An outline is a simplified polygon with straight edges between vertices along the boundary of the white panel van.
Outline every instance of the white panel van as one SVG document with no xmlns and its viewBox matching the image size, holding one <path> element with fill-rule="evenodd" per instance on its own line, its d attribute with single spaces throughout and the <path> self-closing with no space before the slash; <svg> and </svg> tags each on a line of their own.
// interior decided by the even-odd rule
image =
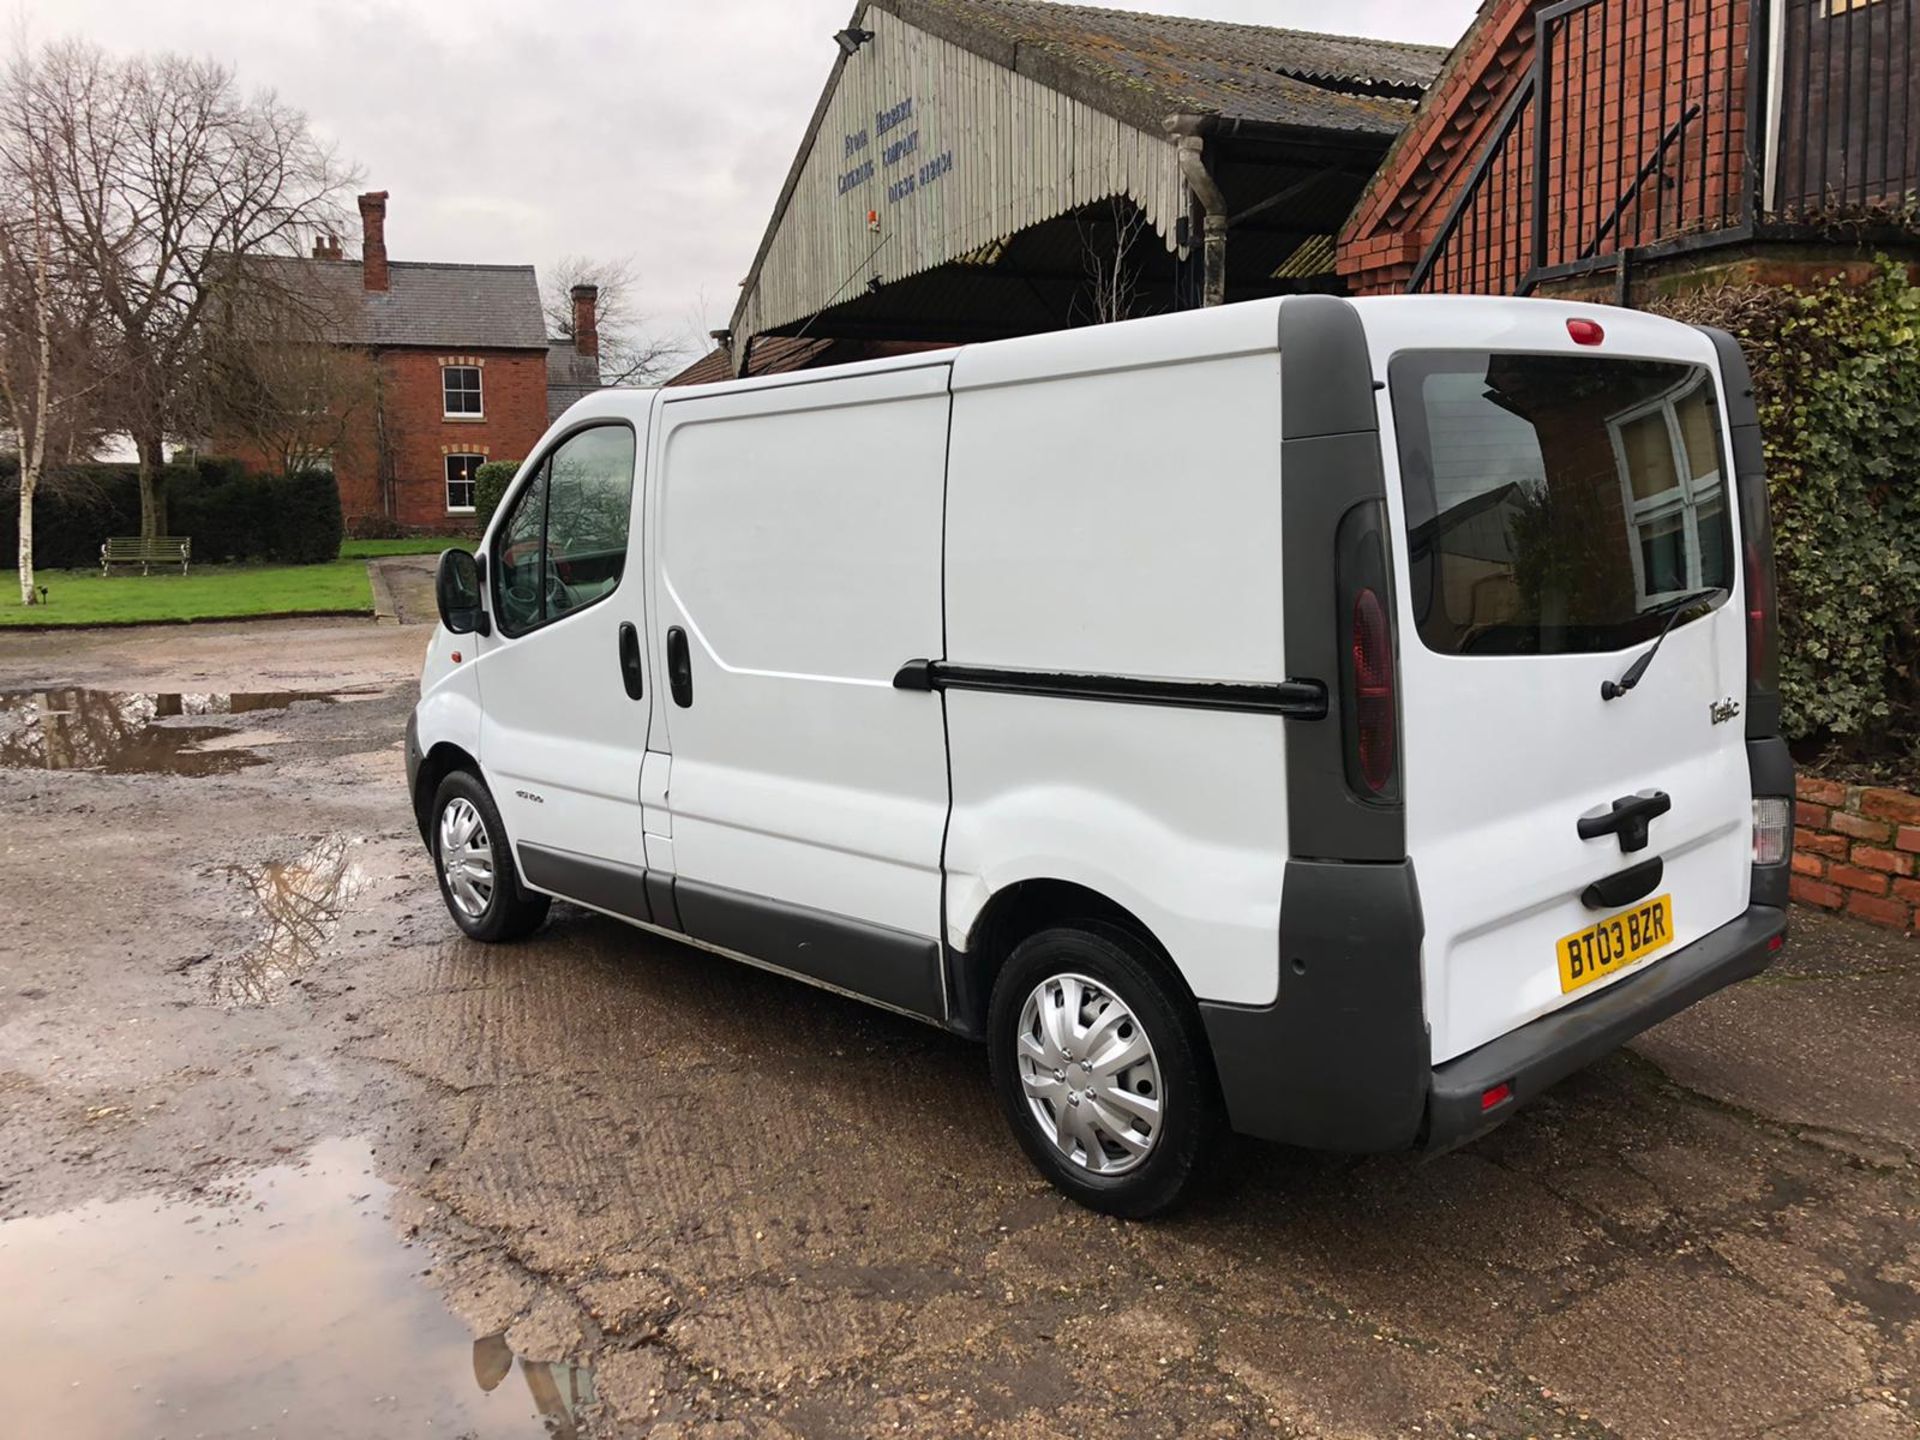
<svg viewBox="0 0 1920 1440">
<path fill-rule="evenodd" d="M 475 554 L 450 550 L 406 757 L 414 805 L 454 922 L 481 941 L 527 935 L 555 897 L 983 1039 L 1006 1118 L 1039 1170 L 1088 1206 L 1142 1216 L 1176 1202 L 1221 1126 L 1279 1141 L 1358 1152 L 1445 1148 L 1478 1137 L 1569 1071 L 1771 960 L 1785 934 L 1793 776 L 1780 731 L 1772 567 L 1759 434 L 1746 364 L 1731 338 L 1640 313 L 1542 300 L 1292 297 L 797 374 L 682 389 L 601 393 L 572 407 L 525 462 Z"/>
</svg>

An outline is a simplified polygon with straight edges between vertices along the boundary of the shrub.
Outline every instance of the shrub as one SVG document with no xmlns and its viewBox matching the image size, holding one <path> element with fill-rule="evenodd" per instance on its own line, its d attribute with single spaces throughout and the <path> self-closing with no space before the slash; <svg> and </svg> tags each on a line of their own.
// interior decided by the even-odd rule
<svg viewBox="0 0 1920 1440">
<path fill-rule="evenodd" d="M 210 458 L 162 467 L 160 474 L 167 506 L 168 532 L 191 538 L 195 563 L 271 559 L 291 563 L 317 563 L 337 558 L 343 534 L 339 493 L 333 476 L 311 473 L 273 479 L 250 475 L 236 459 Z M 90 464 L 49 469 L 35 500 L 35 564 L 43 569 L 84 568 L 98 564 L 100 545 L 111 536 L 139 534 L 140 510 L 136 467 L 130 464 Z M 17 550 L 18 465 L 12 457 L 0 457 L 0 547 L 10 558 Z"/>
<path fill-rule="evenodd" d="M 44 474 L 34 504 L 35 567 L 51 569 L 97 567 L 101 544 L 111 536 L 139 534 L 141 513 L 136 467 L 130 464 L 92 463 L 51 468 Z M 0 549 L 10 565 L 18 551 L 18 458 L 0 456 Z M 164 467 L 161 482 L 168 485 L 190 472 L 178 467 Z"/>
<path fill-rule="evenodd" d="M 199 460 L 189 472 L 174 476 L 168 490 L 169 524 L 176 532 L 192 539 L 194 559 L 207 563 L 222 563 L 264 556 L 271 508 L 265 481 L 248 474 L 238 461 L 218 459 Z"/>
<path fill-rule="evenodd" d="M 494 513 L 516 474 L 520 461 L 487 461 L 475 471 L 475 518 L 478 526 L 482 531 L 489 524 Z"/>
<path fill-rule="evenodd" d="M 325 563 L 338 558 L 345 533 L 337 479 L 330 471 L 309 471 L 273 477 L 265 482 L 270 507 L 265 549 L 266 557 L 283 563 L 302 564 Z"/>
<path fill-rule="evenodd" d="M 1737 285 L 1668 300 L 1659 308 L 1686 321 L 1719 325 L 1738 337 L 1752 366 L 1766 454 L 1780 591 L 1783 696 L 1789 736 L 1834 741 L 1851 752 L 1910 757 L 1920 745 L 1920 449 L 1920 288 L 1910 283 L 1904 268 L 1884 262 L 1864 286 L 1836 280 L 1811 291 Z"/>
</svg>

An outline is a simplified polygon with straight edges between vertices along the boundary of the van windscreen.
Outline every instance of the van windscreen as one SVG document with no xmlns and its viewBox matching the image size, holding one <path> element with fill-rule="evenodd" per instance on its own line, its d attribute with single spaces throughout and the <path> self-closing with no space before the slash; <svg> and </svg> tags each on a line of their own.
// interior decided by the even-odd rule
<svg viewBox="0 0 1920 1440">
<path fill-rule="evenodd" d="M 1615 651 L 1655 636 L 1676 603 L 1710 588 L 1731 589 L 1734 568 L 1717 395 L 1708 369 L 1686 363 L 1564 355 L 1449 351 L 1402 353 L 1390 363 L 1389 376 L 1405 503 L 1413 617 L 1426 647 L 1447 654 L 1505 655 Z"/>
</svg>

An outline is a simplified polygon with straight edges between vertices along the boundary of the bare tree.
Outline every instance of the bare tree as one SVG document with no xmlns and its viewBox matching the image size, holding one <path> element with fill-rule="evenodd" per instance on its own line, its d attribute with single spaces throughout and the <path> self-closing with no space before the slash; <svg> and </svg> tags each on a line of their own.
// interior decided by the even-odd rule
<svg viewBox="0 0 1920 1440">
<path fill-rule="evenodd" d="M 574 319 L 571 292 L 578 285 L 597 287 L 596 316 L 602 385 L 649 385 L 667 377 L 688 354 L 688 346 L 682 339 L 661 337 L 637 311 L 634 298 L 638 285 L 637 267 L 631 255 L 598 261 L 581 255 L 565 255 L 546 272 L 542 301 L 550 336 L 573 339 Z"/>
<path fill-rule="evenodd" d="M 369 351 L 356 344 L 348 295 L 321 285 L 301 282 L 313 274 L 300 262 L 261 258 L 236 263 L 202 342 L 208 389 L 206 417 L 216 433 L 242 441 L 257 457 L 292 471 L 355 451 L 368 442 L 381 397 L 379 365 Z"/>
<path fill-rule="evenodd" d="M 84 288 L 76 285 L 60 238 L 46 135 L 35 126 L 32 111 L 19 102 L 32 82 L 32 60 L 17 52 L 0 76 L 0 400 L 5 406 L 5 423 L 17 447 L 19 470 L 17 566 L 22 605 L 36 604 L 34 552 L 34 505 L 50 460 L 72 459 L 96 440 L 102 371 Z"/>
<path fill-rule="evenodd" d="M 1144 212 L 1125 198 L 1116 195 L 1109 200 L 1106 215 L 1079 211 L 1074 217 L 1080 240 L 1083 270 L 1083 290 L 1073 298 L 1072 315 L 1078 324 L 1103 324 L 1130 318 L 1135 312 L 1139 286 L 1139 264 L 1132 254 L 1148 224 Z"/>
<path fill-rule="evenodd" d="M 337 229 L 338 197 L 353 178 L 309 129 L 304 115 L 266 92 L 243 96 L 230 70 L 213 62 L 168 55 L 115 60 L 94 46 L 65 41 L 42 49 L 32 69 L 33 84 L 21 99 L 50 137 L 59 237 L 97 302 L 117 356 L 113 417 L 135 440 L 145 535 L 157 534 L 164 520 L 155 477 L 166 439 L 196 436 L 205 428 L 208 408 L 206 345 L 212 308 L 238 257 L 300 254 L 305 237 L 318 229 Z"/>
</svg>

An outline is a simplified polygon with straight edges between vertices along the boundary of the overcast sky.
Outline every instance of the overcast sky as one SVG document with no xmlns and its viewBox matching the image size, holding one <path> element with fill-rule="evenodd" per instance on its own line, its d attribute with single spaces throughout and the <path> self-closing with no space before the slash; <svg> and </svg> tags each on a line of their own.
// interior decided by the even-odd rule
<svg viewBox="0 0 1920 1440">
<path fill-rule="evenodd" d="M 439 0 L 16 0 L 35 41 L 78 35 L 120 52 L 172 50 L 212 56 L 233 66 L 245 85 L 270 87 L 303 109 L 372 187 L 391 191 L 387 246 L 394 259 L 550 264 L 563 253 L 635 257 L 643 278 L 642 306 L 662 331 L 697 335 L 725 323 L 835 53 L 830 36 L 852 13 L 850 0 Z M 1108 0 L 1118 7 L 1444 44 L 1457 40 L 1475 9 L 1472 0 L 1349 0 L 1335 7 L 1304 0 Z"/>
</svg>

